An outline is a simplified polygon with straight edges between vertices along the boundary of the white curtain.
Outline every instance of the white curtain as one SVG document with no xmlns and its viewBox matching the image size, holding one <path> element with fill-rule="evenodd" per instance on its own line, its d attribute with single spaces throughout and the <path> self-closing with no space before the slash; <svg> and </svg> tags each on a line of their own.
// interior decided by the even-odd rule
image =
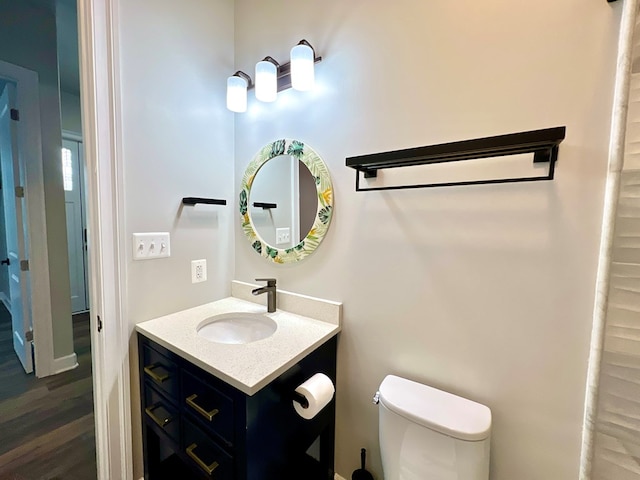
<svg viewBox="0 0 640 480">
<path fill-rule="evenodd" d="M 620 35 L 610 150 L 609 167 L 606 190 L 594 320 L 588 378 L 580 480 L 640 480 L 640 25 L 638 21 L 638 0 L 625 0 Z"/>
</svg>

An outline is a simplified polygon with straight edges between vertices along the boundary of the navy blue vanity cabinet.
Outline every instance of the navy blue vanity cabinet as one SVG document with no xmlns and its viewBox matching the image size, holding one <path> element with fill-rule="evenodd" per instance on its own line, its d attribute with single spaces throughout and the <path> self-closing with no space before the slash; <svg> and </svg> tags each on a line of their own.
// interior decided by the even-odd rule
<svg viewBox="0 0 640 480">
<path fill-rule="evenodd" d="M 335 384 L 336 372 L 336 336 L 330 339 L 251 397 L 231 386 L 139 333 L 140 383 L 144 454 L 145 479 L 283 480 L 328 480 L 334 477 L 335 399 L 310 421 L 298 416 L 293 406 L 291 394 L 297 386 L 318 372 L 326 374 Z"/>
</svg>

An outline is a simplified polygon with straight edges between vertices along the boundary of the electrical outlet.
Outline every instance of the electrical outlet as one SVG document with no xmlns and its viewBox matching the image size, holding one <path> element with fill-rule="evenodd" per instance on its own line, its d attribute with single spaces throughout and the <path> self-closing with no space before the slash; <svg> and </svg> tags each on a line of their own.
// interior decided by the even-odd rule
<svg viewBox="0 0 640 480">
<path fill-rule="evenodd" d="M 291 228 L 288 227 L 284 228 L 276 228 L 276 245 L 287 244 L 290 242 L 290 229 Z"/>
<path fill-rule="evenodd" d="M 167 232 L 152 232 L 148 233 L 133 233 L 133 260 L 147 260 L 159 258 L 165 258 L 170 256 L 170 234 Z"/>
<path fill-rule="evenodd" d="M 198 260 L 193 260 L 191 263 L 191 277 L 192 283 L 198 283 L 203 282 L 207 280 L 207 272 L 206 259 L 202 259 Z"/>
</svg>

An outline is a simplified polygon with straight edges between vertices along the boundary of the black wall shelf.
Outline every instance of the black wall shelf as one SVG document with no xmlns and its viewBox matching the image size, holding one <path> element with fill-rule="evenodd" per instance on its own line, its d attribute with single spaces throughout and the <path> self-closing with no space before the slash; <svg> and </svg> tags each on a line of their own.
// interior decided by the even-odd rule
<svg viewBox="0 0 640 480">
<path fill-rule="evenodd" d="M 356 170 L 356 191 L 382 190 L 467 185 L 487 184 L 550 180 L 554 178 L 555 163 L 557 159 L 559 145 L 565 137 L 566 126 L 551 128 L 448 143 L 346 158 L 346 166 Z M 445 183 L 360 188 L 360 171 L 367 178 L 377 177 L 377 170 L 410 166 L 423 165 L 523 154 L 534 153 L 533 163 L 549 163 L 548 173 L 542 176 L 449 182 Z"/>
<path fill-rule="evenodd" d="M 193 206 L 197 204 L 227 205 L 227 201 L 222 199 L 217 199 L 197 197 L 183 197 L 182 200 L 182 204 L 185 205 Z"/>
</svg>

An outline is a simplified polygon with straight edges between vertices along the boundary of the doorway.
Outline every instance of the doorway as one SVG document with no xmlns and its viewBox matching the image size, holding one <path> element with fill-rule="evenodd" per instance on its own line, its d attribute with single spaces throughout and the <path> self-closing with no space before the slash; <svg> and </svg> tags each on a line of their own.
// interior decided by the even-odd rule
<svg viewBox="0 0 640 480">
<path fill-rule="evenodd" d="M 74 352 L 74 368 L 64 373 L 44 378 L 27 375 L 33 368 L 30 340 L 16 341 L 19 332 L 29 328 L 27 321 L 31 310 L 28 293 L 28 269 L 20 269 L 22 260 L 27 257 L 28 230 L 21 223 L 24 197 L 20 190 L 25 183 L 26 169 L 20 162 L 22 144 L 18 140 L 20 112 L 15 99 L 17 92 L 21 92 L 21 82 L 4 81 L 0 94 L 0 165 L 2 216 L 0 223 L 5 250 L 0 251 L 0 257 L 7 251 L 8 274 L 1 278 L 7 291 L 6 305 L 0 305 L 0 385 L 5 386 L 0 391 L 0 430 L 5 432 L 0 447 L 0 478 L 36 479 L 53 477 L 64 479 L 97 477 L 91 353 L 90 321 L 88 313 L 73 316 L 74 346 L 78 356 Z M 82 170 L 79 153 L 83 150 L 79 141 L 65 144 L 74 149 L 75 163 L 71 177 L 77 186 L 66 189 L 71 191 L 82 188 Z M 26 295 L 12 291 L 12 286 L 24 290 Z M 83 222 L 83 210 L 79 201 L 78 213 Z M 25 317 L 25 325 L 15 327 Z"/>
<path fill-rule="evenodd" d="M 7 298 L 12 324 L 11 335 L 15 352 L 26 373 L 33 373 L 33 359 L 32 351 L 33 329 L 31 321 L 31 303 L 29 287 L 28 255 L 28 231 L 25 219 L 24 190 L 25 167 L 19 152 L 18 131 L 19 113 L 16 97 L 16 85 L 12 82 L 6 82 L 0 94 L 0 176 L 2 188 L 2 200 L 4 223 L 4 245 L 6 249 L 0 253 L 3 257 L 2 263 L 8 274 L 3 276 L 3 298 Z"/>
<path fill-rule="evenodd" d="M 66 202 L 62 173 L 62 126 L 56 45 L 56 10 L 47 2 L 0 2 L 0 78 L 16 86 L 20 120 L 17 125 L 19 156 L 27 162 L 26 169 L 16 170 L 24 176 L 14 186 L 24 187 L 29 229 L 16 228 L 31 242 L 28 268 L 22 269 L 21 261 L 26 257 L 18 253 L 16 266 L 31 276 L 33 334 L 36 375 L 26 375 L 11 346 L 11 313 L 0 304 L 0 382 L 5 388 L 0 389 L 0 429 L 4 433 L 0 448 L 0 478 L 17 478 L 29 480 L 33 478 L 88 479 L 97 477 L 90 318 L 88 312 L 71 317 L 71 298 L 66 278 L 70 271 L 67 256 Z M 75 138 L 75 187 L 82 187 L 80 163 L 81 144 Z M 86 311 L 88 305 L 86 288 L 77 295 L 84 303 L 77 311 Z M 80 229 L 84 224 L 86 214 L 80 205 Z M 9 184 L 2 194 L 3 200 L 14 190 Z M 14 305 L 12 296 L 7 294 L 6 304 Z M 81 259 L 82 272 L 87 261 Z M 24 311 L 30 312 L 28 301 Z"/>
<path fill-rule="evenodd" d="M 16 352 L 21 358 L 27 372 L 31 371 L 30 358 L 38 376 L 45 376 L 71 368 L 76 364 L 71 335 L 71 321 L 69 317 L 69 345 L 63 345 L 67 350 L 56 359 L 54 355 L 53 334 L 53 319 L 51 299 L 49 253 L 47 231 L 43 169 L 38 75 L 34 71 L 0 60 L 0 81 L 2 88 L 13 99 L 4 101 L 7 110 L 2 144 L 5 158 L 5 171 L 11 168 L 15 171 L 2 180 L 6 185 L 1 202 L 23 207 L 19 217 L 25 221 L 19 228 L 14 219 L 5 223 L 4 207 L 0 217 L 5 231 L 8 223 L 16 225 L 13 229 L 23 245 L 16 249 L 9 244 L 3 231 L 5 241 L 0 272 L 1 287 L 4 291 L 0 296 L 9 311 L 16 310 L 15 316 L 21 316 L 23 325 L 17 325 L 13 335 L 17 343 Z M 10 290 L 11 282 L 26 293 L 12 302 Z M 32 333 L 37 336 L 38 348 L 34 349 Z M 10 248 L 13 252 L 13 263 L 7 252 Z M 39 293 L 29 301 L 29 292 Z M 14 161 L 19 165 L 13 168 Z"/>
<path fill-rule="evenodd" d="M 84 171 L 83 147 L 80 139 L 69 134 L 63 133 L 62 150 L 62 161 L 63 183 L 65 194 L 65 205 L 69 262 L 71 301 L 72 314 L 85 312 L 89 310 L 88 286 L 87 232 L 86 219 L 86 203 L 85 199 L 86 191 Z"/>
</svg>

